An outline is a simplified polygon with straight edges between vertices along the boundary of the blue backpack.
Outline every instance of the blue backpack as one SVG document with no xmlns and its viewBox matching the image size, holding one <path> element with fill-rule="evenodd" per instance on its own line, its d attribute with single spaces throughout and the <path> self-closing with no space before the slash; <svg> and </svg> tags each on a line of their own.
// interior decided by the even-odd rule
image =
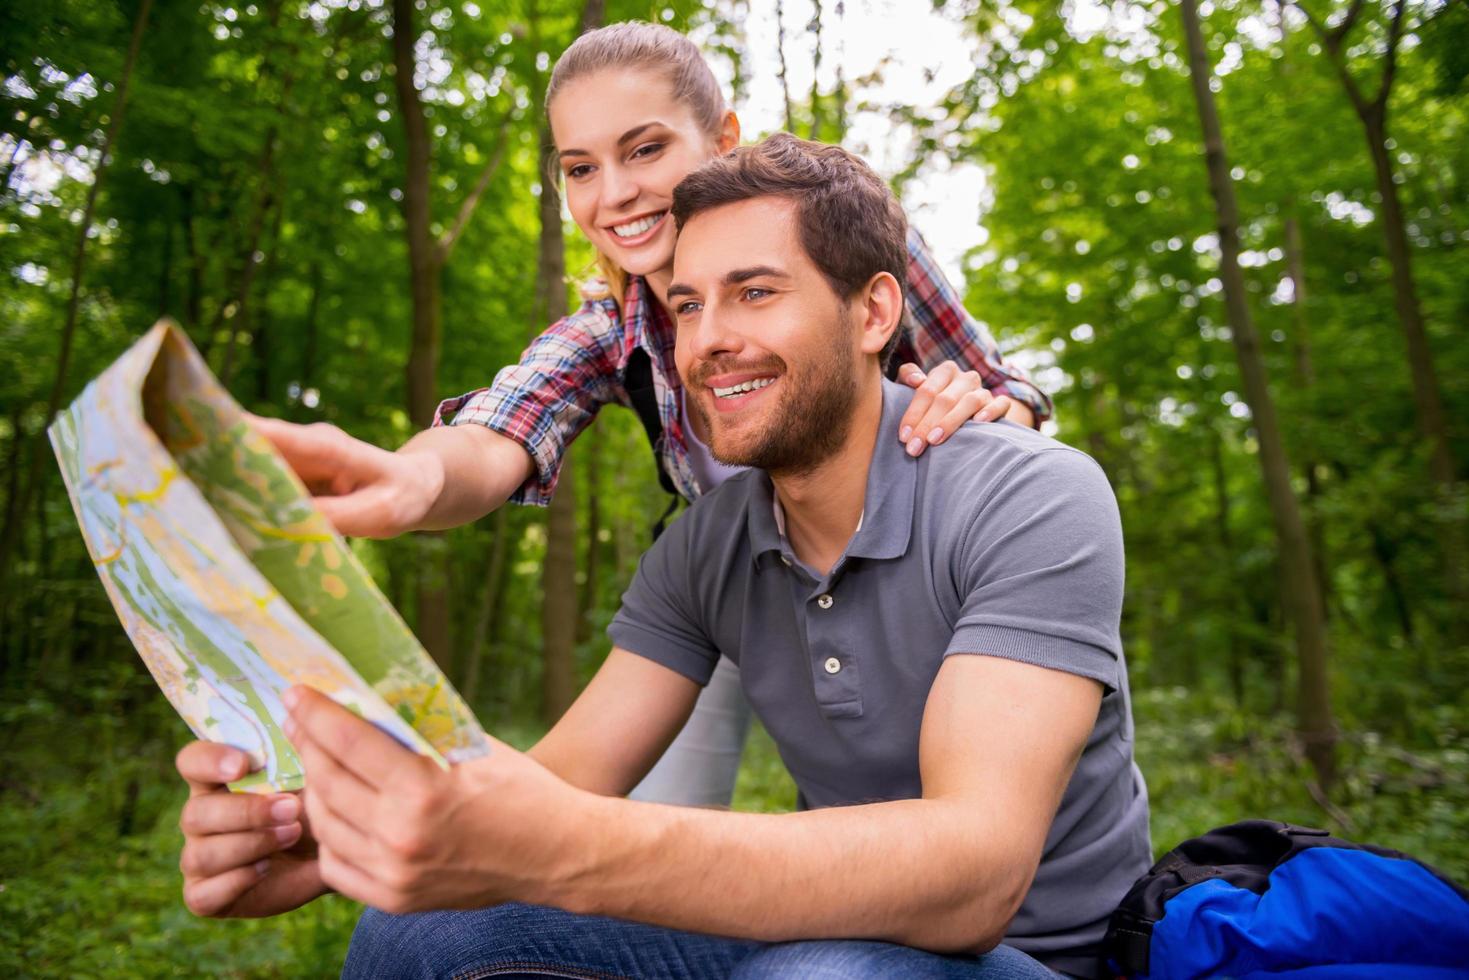
<svg viewBox="0 0 1469 980">
<path fill-rule="evenodd" d="M 1116 974 L 1137 980 L 1205 977 L 1310 978 L 1469 978 L 1469 892 L 1434 869 L 1402 853 L 1331 837 L 1327 831 L 1254 819 L 1219 828 L 1175 847 L 1133 886 L 1111 918 L 1104 946 L 1108 965 Z"/>
</svg>

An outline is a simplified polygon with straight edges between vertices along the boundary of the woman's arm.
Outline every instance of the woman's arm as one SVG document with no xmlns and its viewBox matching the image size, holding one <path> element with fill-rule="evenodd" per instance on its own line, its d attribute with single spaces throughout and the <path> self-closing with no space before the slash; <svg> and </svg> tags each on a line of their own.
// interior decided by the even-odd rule
<svg viewBox="0 0 1469 980">
<path fill-rule="evenodd" d="M 1013 364 L 1004 359 L 994 338 L 963 306 L 959 292 L 947 281 L 919 233 L 910 226 L 907 243 L 909 255 L 907 307 L 913 318 L 912 334 L 900 343 L 895 357 L 897 361 L 914 361 L 931 369 L 946 358 L 978 372 L 984 388 L 997 396 L 1009 396 L 1012 405 L 1023 405 L 1029 414 L 1006 414 L 1007 418 L 1034 426 L 1052 416 L 1051 400 Z"/>
<path fill-rule="evenodd" d="M 415 530 L 446 529 L 479 519 L 508 501 L 543 505 L 549 502 L 566 448 L 594 417 L 601 405 L 621 396 L 622 321 L 611 301 L 589 300 L 576 312 L 552 325 L 529 345 L 518 364 L 501 370 L 492 386 L 441 403 L 432 428 L 418 433 L 395 453 L 375 447 L 327 424 L 299 425 L 267 418 L 251 419 L 258 430 L 274 443 L 314 495 L 321 510 L 343 535 L 384 538 Z M 454 414 L 454 425 L 444 425 L 446 412 Z"/>
<path fill-rule="evenodd" d="M 329 424 L 299 425 L 275 419 L 254 417 L 251 424 L 275 445 L 311 491 L 324 516 L 345 536 L 387 538 L 414 530 L 447 528 L 474 521 L 503 504 L 534 472 L 533 460 L 523 446 L 483 426 L 438 427 L 421 432 L 394 453 L 366 443 Z"/>
</svg>

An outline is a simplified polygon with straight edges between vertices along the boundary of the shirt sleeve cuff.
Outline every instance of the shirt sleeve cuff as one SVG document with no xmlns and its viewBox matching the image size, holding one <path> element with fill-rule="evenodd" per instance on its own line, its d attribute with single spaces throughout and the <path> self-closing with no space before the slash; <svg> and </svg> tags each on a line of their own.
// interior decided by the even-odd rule
<svg viewBox="0 0 1469 980">
<path fill-rule="evenodd" d="M 436 415 L 434 425 L 481 425 L 509 439 L 524 448 L 534 462 L 534 473 L 507 498 L 510 503 L 545 507 L 549 505 L 559 479 L 559 473 L 564 450 L 557 427 L 543 413 L 506 412 L 494 389 L 488 388 L 442 402 Z M 452 411 L 452 419 L 445 418 Z"/>
<path fill-rule="evenodd" d="M 666 667 L 702 686 L 706 685 L 717 663 L 719 655 L 713 651 L 696 649 L 690 646 L 686 640 L 680 640 L 660 631 L 620 618 L 615 618 L 606 630 L 614 645 Z"/>
<path fill-rule="evenodd" d="M 1116 690 L 1118 679 L 1118 662 L 1114 654 L 1090 644 L 1068 638 L 1026 630 L 982 624 L 958 627 L 944 655 L 987 655 L 1062 671 L 1095 680 L 1104 685 L 1107 694 Z"/>
<path fill-rule="evenodd" d="M 1028 381 L 1013 376 L 990 390 L 995 394 L 1003 394 L 1025 404 L 1032 412 L 1035 418 L 1036 427 L 1053 416 L 1054 410 L 1051 399 L 1037 387 Z"/>
</svg>

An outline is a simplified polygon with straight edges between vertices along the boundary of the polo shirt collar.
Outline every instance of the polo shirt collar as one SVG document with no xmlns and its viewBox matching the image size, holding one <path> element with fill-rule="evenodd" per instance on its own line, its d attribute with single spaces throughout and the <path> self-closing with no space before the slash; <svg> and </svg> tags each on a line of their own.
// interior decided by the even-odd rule
<svg viewBox="0 0 1469 980">
<path fill-rule="evenodd" d="M 883 408 L 865 490 L 863 515 L 858 528 L 845 552 L 844 558 L 893 559 L 906 553 L 910 540 L 916 494 L 918 460 L 907 455 L 901 442 L 895 436 L 901 416 L 912 396 L 911 390 L 894 382 L 883 380 Z M 754 476 L 747 518 L 752 560 L 758 564 L 762 556 L 769 553 L 783 554 L 789 551 L 776 519 L 774 487 L 768 474 L 759 470 Z"/>
<path fill-rule="evenodd" d="M 911 388 L 883 379 L 883 408 L 865 491 L 863 520 L 846 551 L 846 556 L 874 559 L 900 558 L 908 549 L 913 523 L 919 460 L 908 456 L 901 441 L 896 436 L 901 418 L 913 396 Z"/>
</svg>

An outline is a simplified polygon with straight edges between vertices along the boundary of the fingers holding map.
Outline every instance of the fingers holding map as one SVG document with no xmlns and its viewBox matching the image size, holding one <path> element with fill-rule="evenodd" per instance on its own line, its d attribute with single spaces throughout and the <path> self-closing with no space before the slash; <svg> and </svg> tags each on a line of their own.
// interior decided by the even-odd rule
<svg viewBox="0 0 1469 980">
<path fill-rule="evenodd" d="M 244 749 L 260 769 L 231 786 L 261 792 L 295 789 L 305 784 L 300 763 L 280 728 L 286 714 L 279 696 L 293 683 L 314 687 L 442 765 L 483 755 L 489 743 L 475 718 L 343 541 L 314 507 L 308 492 L 270 443 L 258 434 L 179 329 L 166 321 L 156 325 L 60 413 L 49 432 L 88 550 L 124 627 L 162 690 L 198 737 Z"/>
</svg>

